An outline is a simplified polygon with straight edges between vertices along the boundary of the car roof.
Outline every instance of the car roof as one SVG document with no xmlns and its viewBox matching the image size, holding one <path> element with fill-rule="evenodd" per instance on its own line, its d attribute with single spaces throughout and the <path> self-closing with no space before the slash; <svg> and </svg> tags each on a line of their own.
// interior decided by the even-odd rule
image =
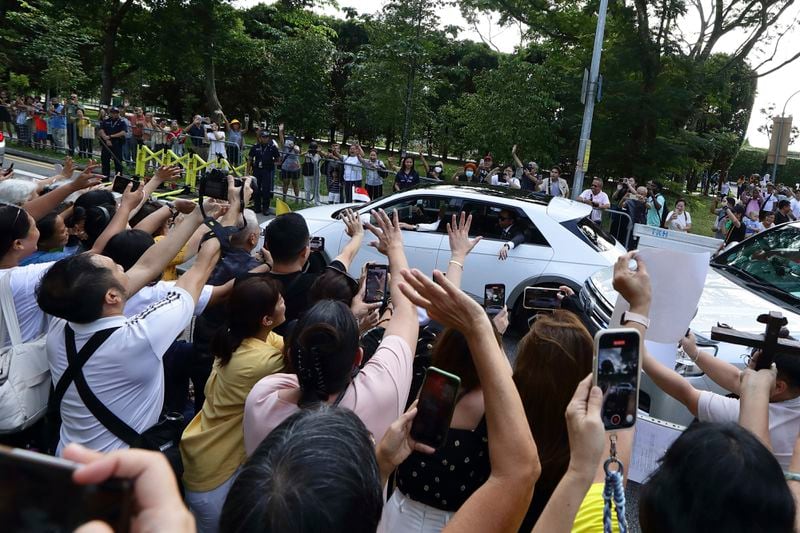
<svg viewBox="0 0 800 533">
<path fill-rule="evenodd" d="M 546 206 L 549 204 L 551 197 L 543 193 L 516 189 L 510 189 L 506 187 L 494 186 L 482 184 L 463 183 L 465 184 L 434 184 L 432 185 L 422 184 L 410 190 L 421 190 L 442 192 L 446 194 L 456 192 L 460 195 L 473 195 L 477 198 L 488 196 L 506 199 L 512 199 L 539 205 Z"/>
<path fill-rule="evenodd" d="M 546 211 L 548 216 L 558 222 L 583 218 L 591 212 L 591 208 L 584 204 L 560 197 L 553 197 L 544 193 L 512 189 L 506 187 L 494 186 L 483 184 L 435 184 L 431 185 L 423 184 L 402 192 L 432 192 L 443 195 L 456 195 L 461 198 L 466 198 L 478 200 L 487 200 L 498 199 L 520 207 L 535 206 Z M 523 205 L 516 204 L 519 202 Z"/>
</svg>

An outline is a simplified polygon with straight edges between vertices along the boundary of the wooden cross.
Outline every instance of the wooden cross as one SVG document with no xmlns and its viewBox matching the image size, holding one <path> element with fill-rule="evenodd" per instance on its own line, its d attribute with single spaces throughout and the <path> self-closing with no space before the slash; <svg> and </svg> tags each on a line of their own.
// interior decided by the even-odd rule
<svg viewBox="0 0 800 533">
<path fill-rule="evenodd" d="M 741 332 L 730 327 L 716 326 L 711 329 L 711 339 L 760 349 L 761 353 L 756 361 L 756 370 L 768 368 L 773 361 L 776 352 L 787 353 L 800 356 L 800 342 L 790 340 L 781 337 L 788 337 L 788 331 L 783 327 L 788 324 L 788 320 L 779 311 L 772 311 L 768 314 L 763 314 L 757 317 L 758 322 L 766 324 L 764 334 L 756 334 Z"/>
</svg>

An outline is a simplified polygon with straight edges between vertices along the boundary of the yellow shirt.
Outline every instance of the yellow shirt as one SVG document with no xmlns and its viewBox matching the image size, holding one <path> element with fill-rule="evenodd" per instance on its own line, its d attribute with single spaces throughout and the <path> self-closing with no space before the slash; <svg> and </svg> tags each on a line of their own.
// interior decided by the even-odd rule
<svg viewBox="0 0 800 533">
<path fill-rule="evenodd" d="M 266 342 L 256 338 L 246 338 L 234 353 L 230 362 L 222 368 L 216 361 L 205 387 L 206 398 L 201 412 L 197 414 L 184 431 L 180 446 L 184 468 L 183 480 L 187 489 L 196 492 L 205 492 L 215 489 L 232 476 L 236 470 L 246 459 L 242 424 L 245 400 L 252 387 L 263 377 L 285 370 L 282 353 L 283 337 L 271 331 Z"/>
<path fill-rule="evenodd" d="M 178 279 L 177 266 L 187 261 L 185 257 L 187 248 L 185 244 L 178 253 L 168 264 L 165 268 L 162 278 L 163 281 L 174 281 Z M 157 243 L 166 236 L 160 235 L 153 239 Z"/>
<path fill-rule="evenodd" d="M 603 498 L 604 482 L 592 484 L 583 501 L 579 509 L 572 527 L 572 533 L 603 533 L 603 518 L 604 502 Z M 619 526 L 617 520 L 616 510 L 612 505 L 612 529 L 615 533 L 619 533 Z"/>
</svg>

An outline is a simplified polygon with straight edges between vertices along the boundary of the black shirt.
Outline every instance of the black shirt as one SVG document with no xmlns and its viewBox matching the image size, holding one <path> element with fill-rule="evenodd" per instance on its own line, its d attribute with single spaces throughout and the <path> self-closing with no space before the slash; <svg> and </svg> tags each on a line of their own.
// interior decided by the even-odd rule
<svg viewBox="0 0 800 533">
<path fill-rule="evenodd" d="M 265 144 L 258 143 L 252 146 L 249 153 L 249 157 L 252 163 L 254 172 L 257 172 L 261 170 L 269 171 L 270 169 L 274 171 L 275 164 L 281 157 L 278 149 L 272 141 Z"/>
<path fill-rule="evenodd" d="M 775 223 L 776 225 L 788 222 L 791 220 L 788 215 L 785 215 L 779 211 L 775 211 Z"/>
<path fill-rule="evenodd" d="M 119 118 L 115 119 L 110 117 L 101 121 L 100 126 L 101 130 L 108 136 L 121 132 L 127 132 L 127 127 L 124 121 Z M 111 138 L 113 143 L 124 143 L 126 137 L 122 136 Z"/>
<path fill-rule="evenodd" d="M 732 242 L 740 242 L 745 240 L 746 234 L 746 225 L 742 221 L 738 228 L 733 224 L 732 224 L 724 241 L 726 245 Z"/>
<path fill-rule="evenodd" d="M 199 146 L 203 143 L 205 136 L 205 128 L 201 125 L 197 125 L 193 124 L 188 128 L 187 133 L 190 137 L 191 141 L 194 146 Z"/>
<path fill-rule="evenodd" d="M 416 170 L 412 169 L 409 174 L 402 170 L 398 171 L 395 178 L 395 182 L 400 190 L 404 190 L 409 189 L 419 184 L 420 178 Z"/>
<path fill-rule="evenodd" d="M 223 285 L 229 281 L 245 274 L 261 264 L 258 260 L 251 256 L 249 252 L 241 249 L 233 248 L 225 252 L 224 256 L 218 261 L 207 282 L 208 285 L 218 286 Z M 210 306 L 195 321 L 193 338 L 196 351 L 206 354 L 210 353 L 210 342 L 219 327 L 224 323 L 226 316 L 226 310 L 224 305 Z"/>
</svg>

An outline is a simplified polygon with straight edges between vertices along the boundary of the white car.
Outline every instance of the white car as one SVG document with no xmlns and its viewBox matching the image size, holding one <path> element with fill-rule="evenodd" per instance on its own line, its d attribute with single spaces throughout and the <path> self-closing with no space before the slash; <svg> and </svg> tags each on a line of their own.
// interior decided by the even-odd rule
<svg viewBox="0 0 800 533">
<path fill-rule="evenodd" d="M 779 310 L 788 320 L 787 328 L 796 338 L 800 333 L 800 221 L 775 227 L 751 237 L 712 259 L 696 315 L 690 325 L 703 349 L 713 352 L 716 356 L 743 369 L 749 353 L 748 347 L 710 340 L 712 326 L 725 324 L 740 331 L 757 334 L 764 332 L 764 325 L 756 321 L 757 315 Z M 612 269 L 604 269 L 591 276 L 586 282 L 580 294 L 581 300 L 594 326 L 598 328 L 607 328 L 617 295 L 612 286 L 613 276 Z M 664 393 L 643 373 L 639 406 L 653 417 L 687 426 L 694 418 L 684 406 Z M 729 394 L 706 376 L 682 354 L 676 345 L 676 370 L 687 378 L 695 388 L 725 395 Z"/>
<path fill-rule="evenodd" d="M 410 224 L 426 224 L 430 231 L 403 230 L 404 247 L 410 266 L 430 274 L 434 269 L 447 270 L 450 254 L 446 225 L 452 215 L 464 211 L 473 216 L 471 234 L 484 236 L 467 258 L 461 288 L 473 295 L 484 295 L 484 285 L 502 283 L 506 288 L 506 303 L 521 325 L 528 316 L 522 306 L 522 295 L 526 286 L 569 286 L 578 292 L 586 279 L 596 271 L 612 264 L 625 251 L 624 247 L 589 220 L 590 206 L 568 200 L 486 186 L 465 185 L 434 185 L 396 193 L 367 204 L 325 205 L 297 211 L 305 218 L 312 236 L 324 237 L 324 257 L 329 263 L 350 240 L 337 216 L 346 206 L 355 210 L 368 222 L 370 210 L 380 208 L 389 213 L 397 210 L 401 221 Z M 509 251 L 507 260 L 500 261 L 497 254 L 505 240 L 501 239 L 498 218 L 500 210 L 513 210 L 526 229 L 526 242 Z M 374 239 L 368 231 L 362 246 L 350 268 L 351 274 L 358 276 L 365 262 L 386 263 L 386 258 L 367 244 Z"/>
</svg>

